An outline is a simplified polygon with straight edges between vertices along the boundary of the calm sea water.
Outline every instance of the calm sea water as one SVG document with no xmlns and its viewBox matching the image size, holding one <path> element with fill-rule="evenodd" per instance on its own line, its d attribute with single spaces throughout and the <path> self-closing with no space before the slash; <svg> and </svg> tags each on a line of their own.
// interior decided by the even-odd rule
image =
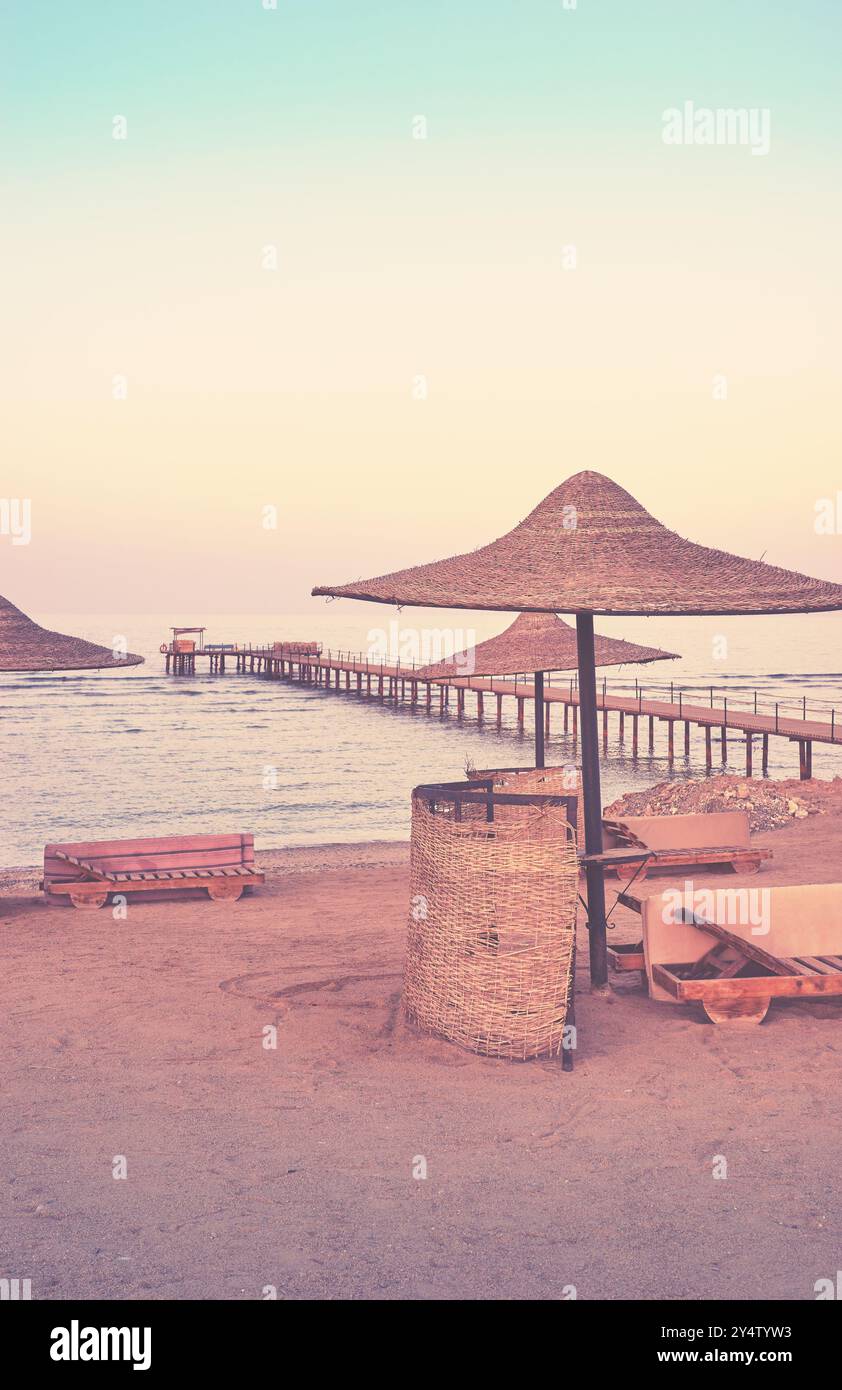
<svg viewBox="0 0 842 1390">
<path fill-rule="evenodd" d="M 513 701 L 505 700 L 504 727 L 477 726 L 471 695 L 465 720 L 381 704 L 355 696 L 243 676 L 167 678 L 158 649 L 174 616 L 84 616 L 40 614 L 38 622 L 110 645 L 116 634 L 125 634 L 130 648 L 148 657 L 146 665 L 121 672 L 0 677 L 7 792 L 0 805 L 3 864 L 37 863 L 46 841 L 250 829 L 260 847 L 407 838 L 409 826 L 409 792 L 418 781 L 460 778 L 467 758 L 477 766 L 531 764 L 531 721 L 522 735 L 515 726 Z M 743 619 L 601 620 L 597 630 L 683 653 L 680 661 L 607 672 L 611 689 L 639 676 L 648 692 L 668 681 L 703 692 L 712 684 L 728 691 L 729 704 L 750 703 L 757 689 L 763 709 L 776 699 L 791 714 L 806 695 L 809 714 L 834 701 L 842 719 L 842 613 L 804 617 Z M 335 648 L 365 649 L 375 628 L 395 622 L 394 611 L 370 605 L 315 605 L 311 615 L 202 617 L 209 642 L 315 638 Z M 703 743 L 694 732 L 691 760 L 667 767 L 665 729 L 656 729 L 656 752 L 632 762 L 630 741 L 617 745 L 615 715 L 602 777 L 605 803 L 622 791 L 703 770 Z M 396 637 L 406 656 L 416 647 L 423 656 L 424 622 L 441 630 L 450 621 L 469 640 L 493 635 L 510 621 L 505 615 L 418 613 L 402 612 Z M 771 776 L 797 776 L 797 748 L 785 740 L 771 740 Z M 563 762 L 575 756 L 556 711 L 547 761 Z M 842 751 L 814 747 L 814 775 L 842 774 Z M 744 745 L 731 740 L 732 771 L 744 769 Z"/>
</svg>

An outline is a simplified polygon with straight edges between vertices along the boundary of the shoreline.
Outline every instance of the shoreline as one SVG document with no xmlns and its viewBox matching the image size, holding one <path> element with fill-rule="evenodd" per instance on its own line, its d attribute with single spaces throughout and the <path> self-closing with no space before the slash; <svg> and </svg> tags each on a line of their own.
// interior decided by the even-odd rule
<svg viewBox="0 0 842 1390">
<path fill-rule="evenodd" d="M 604 815 L 659 813 L 708 809 L 707 803 L 720 792 L 726 799 L 722 807 L 747 808 L 754 833 L 784 827 L 790 818 L 784 813 L 766 823 L 757 812 L 770 797 L 784 805 L 789 799 L 799 806 L 794 818 L 842 812 L 842 777 L 801 779 L 743 778 L 733 774 L 716 774 L 710 777 L 660 780 L 646 789 L 630 790 L 604 808 Z M 377 840 L 333 841 L 303 845 L 256 848 L 256 857 L 262 867 L 281 876 L 360 868 L 387 868 L 408 863 L 410 839 Z M 30 892 L 38 895 L 43 864 L 0 866 L 0 897 Z M 658 806 L 647 807 L 644 803 L 654 799 Z"/>
<path fill-rule="evenodd" d="M 604 814 L 664 814 L 669 804 L 669 811 L 707 809 L 703 804 L 719 791 L 732 800 L 727 803 L 735 809 L 746 808 L 749 812 L 753 833 L 784 827 L 790 818 L 781 816 L 768 825 L 754 815 L 754 799 L 760 805 L 770 797 L 783 802 L 793 798 L 800 806 L 793 818 L 842 812 L 842 777 L 813 778 L 805 781 L 791 778 L 743 778 L 734 774 L 715 774 L 709 777 L 663 779 L 646 788 L 628 791 L 604 808 Z M 288 875 L 357 868 L 385 868 L 408 863 L 410 843 L 409 838 L 390 840 L 329 841 L 303 845 L 257 848 L 255 852 L 260 865 L 275 874 Z M 41 863 L 24 865 L 0 866 L 0 897 L 22 891 L 38 892 L 43 870 Z M 643 804 L 654 798 L 660 809 Z"/>
</svg>

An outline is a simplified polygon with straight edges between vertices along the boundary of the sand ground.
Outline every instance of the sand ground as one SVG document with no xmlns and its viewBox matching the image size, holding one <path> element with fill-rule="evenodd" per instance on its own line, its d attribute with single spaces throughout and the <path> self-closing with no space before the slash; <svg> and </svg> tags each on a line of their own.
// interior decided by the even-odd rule
<svg viewBox="0 0 842 1390">
<path fill-rule="evenodd" d="M 484 1060 L 412 1031 L 398 1012 L 409 873 L 406 847 L 377 845 L 266 854 L 267 887 L 239 904 L 188 902 L 132 905 L 127 919 L 47 905 L 33 891 L 34 873 L 10 874 L 0 904 L 3 1072 L 1 1274 L 32 1278 L 33 1298 L 261 1298 L 267 1285 L 286 1298 L 560 1298 L 574 1285 L 580 1299 L 812 1299 L 815 1282 L 842 1267 L 839 1167 L 842 1004 L 776 1003 L 763 1026 L 737 1031 L 704 1023 L 689 1006 L 654 1005 L 624 976 L 609 1000 L 590 995 L 584 942 L 578 978 L 579 1049 L 572 1075 L 555 1062 L 509 1063 Z M 842 821 L 828 814 L 758 837 L 774 847 L 775 858 L 750 885 L 842 879 Z M 632 940 L 640 927 L 623 911 L 615 937 Z M 712 1177 L 717 1154 L 728 1160 L 727 1180 Z M 111 1176 L 116 1156 L 126 1159 L 126 1180 Z M 266 1026 L 277 1028 L 277 1049 L 264 1047 Z M 726 874 L 708 876 L 711 886 L 739 882 Z M 426 1179 L 412 1176 L 419 1156 L 426 1160 Z"/>
</svg>

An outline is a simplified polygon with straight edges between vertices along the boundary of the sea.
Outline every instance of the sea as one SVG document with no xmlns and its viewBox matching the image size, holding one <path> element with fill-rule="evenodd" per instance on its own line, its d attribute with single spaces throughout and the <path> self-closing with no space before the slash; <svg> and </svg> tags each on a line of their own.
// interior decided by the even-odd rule
<svg viewBox="0 0 842 1390">
<path fill-rule="evenodd" d="M 328 649 L 422 661 L 493 635 L 511 622 L 511 615 L 394 610 L 377 605 L 318 602 L 305 614 L 33 615 L 42 625 L 108 645 L 122 638 L 146 663 L 120 671 L 0 676 L 6 779 L 0 814 L 3 867 L 37 864 L 46 842 L 181 833 L 252 831 L 258 849 L 408 838 L 411 788 L 419 782 L 459 779 L 469 761 L 476 767 L 528 766 L 533 762 L 531 711 L 523 731 L 517 727 L 514 700 L 505 700 L 503 728 L 492 717 L 479 725 L 472 695 L 460 720 L 453 701 L 446 715 L 356 695 L 233 673 L 210 676 L 202 665 L 193 678 L 166 676 L 160 648 L 174 623 L 206 626 L 206 643 L 260 644 L 277 640 L 319 640 Z M 684 690 L 693 701 L 728 698 L 729 707 L 786 713 L 830 720 L 831 710 L 842 735 L 842 613 L 784 617 L 597 619 L 596 630 L 681 654 L 678 660 L 599 671 L 609 690 L 627 694 L 639 682 L 646 698 Z M 668 778 L 704 777 L 704 737 L 693 730 L 690 760 L 684 760 L 681 730 L 672 769 L 667 764 L 666 727 L 657 725 L 653 754 L 642 731 L 639 757 L 632 759 L 629 722 L 621 744 L 614 714 L 602 767 L 603 801 Z M 798 777 L 798 745 L 772 738 L 769 776 Z M 546 762 L 573 763 L 577 752 L 555 708 Z M 842 775 L 842 750 L 815 744 L 814 776 Z M 745 742 L 735 735 L 728 740 L 728 771 L 745 772 Z M 761 764 L 755 743 L 755 776 Z"/>
</svg>

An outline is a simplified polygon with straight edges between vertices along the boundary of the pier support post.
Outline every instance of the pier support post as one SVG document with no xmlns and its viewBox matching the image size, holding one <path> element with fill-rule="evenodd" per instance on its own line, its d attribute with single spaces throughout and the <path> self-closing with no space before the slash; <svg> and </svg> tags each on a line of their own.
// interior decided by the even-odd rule
<svg viewBox="0 0 842 1390">
<path fill-rule="evenodd" d="M 607 753 L 608 741 L 608 710 L 606 706 L 603 710 L 603 718 L 602 722 L 603 728 L 603 751 Z"/>
<path fill-rule="evenodd" d="M 459 687 L 457 690 L 457 717 L 461 718 L 464 714 L 465 704 L 465 692 L 463 687 Z"/>
<path fill-rule="evenodd" d="M 545 712 L 545 740 L 548 740 L 550 735 L 550 717 L 551 705 L 549 701 L 547 701 L 544 706 Z"/>
<path fill-rule="evenodd" d="M 799 774 L 801 780 L 808 780 L 812 778 L 812 740 L 804 739 L 806 740 L 799 740 Z"/>
<path fill-rule="evenodd" d="M 524 723 L 524 697 L 520 696 L 517 696 L 517 722 L 519 727 L 523 729 Z"/>
<path fill-rule="evenodd" d="M 439 697 L 440 715 L 444 715 L 445 705 L 445 686 L 443 685 L 439 687 Z"/>
<path fill-rule="evenodd" d="M 624 712 L 620 710 L 619 717 L 619 741 L 624 742 Z"/>
<path fill-rule="evenodd" d="M 484 717 L 484 698 L 482 690 L 476 691 L 477 697 L 477 717 L 479 721 L 482 721 Z"/>
<path fill-rule="evenodd" d="M 690 756 L 690 721 L 685 721 L 684 736 L 684 755 L 688 760 Z"/>
<path fill-rule="evenodd" d="M 429 682 L 426 683 L 426 708 L 428 712 L 431 709 L 432 695 L 432 684 Z"/>
<path fill-rule="evenodd" d="M 564 705 L 563 729 L 564 733 L 568 733 L 569 723 L 569 705 L 565 700 Z"/>
<path fill-rule="evenodd" d="M 654 750 L 654 715 L 648 715 L 648 749 L 651 754 Z"/>
<path fill-rule="evenodd" d="M 499 692 L 496 697 L 497 704 L 496 707 L 496 725 L 499 730 L 502 725 L 502 714 L 503 696 Z"/>
<path fill-rule="evenodd" d="M 668 765 L 672 766 L 674 762 L 674 729 L 675 721 L 671 718 L 668 722 Z"/>
<path fill-rule="evenodd" d="M 710 772 L 712 768 L 712 746 L 711 725 L 705 725 L 705 749 L 706 771 Z"/>
<path fill-rule="evenodd" d="M 634 714 L 632 717 L 632 756 L 634 760 L 638 757 L 638 715 Z"/>
<path fill-rule="evenodd" d="M 762 737 L 762 773 L 764 776 L 768 775 L 768 759 L 769 737 L 768 733 L 764 733 Z"/>
<path fill-rule="evenodd" d="M 746 776 L 750 778 L 752 774 L 753 746 L 753 733 L 746 731 Z"/>
<path fill-rule="evenodd" d="M 578 707 L 575 703 L 572 707 L 572 735 L 574 746 L 577 741 L 578 737 Z"/>
<path fill-rule="evenodd" d="M 723 765 L 727 764 L 727 731 L 724 725 L 721 728 L 721 756 Z"/>
</svg>

